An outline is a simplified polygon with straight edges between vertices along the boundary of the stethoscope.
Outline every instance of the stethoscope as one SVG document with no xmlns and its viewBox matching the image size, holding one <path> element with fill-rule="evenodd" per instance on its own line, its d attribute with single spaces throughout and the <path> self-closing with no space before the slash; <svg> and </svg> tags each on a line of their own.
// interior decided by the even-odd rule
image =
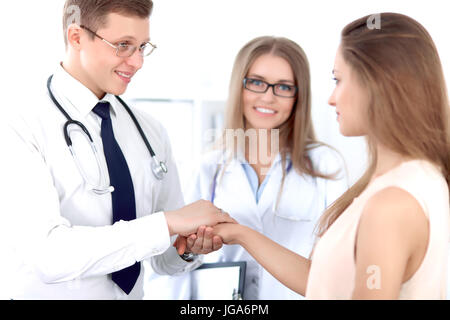
<svg viewBox="0 0 450 320">
<path fill-rule="evenodd" d="M 218 181 L 218 177 L 222 167 L 223 167 L 224 169 L 225 165 L 221 165 L 219 164 L 214 175 L 211 188 L 211 196 L 210 200 L 213 205 L 216 197 L 216 192 Z M 281 198 L 283 187 L 284 181 L 281 181 L 279 190 L 278 191 L 277 197 L 272 206 L 272 212 L 275 213 L 277 212 Z M 291 171 L 292 167 L 292 161 L 289 161 L 289 163 L 286 169 L 286 176 Z"/>
<path fill-rule="evenodd" d="M 101 164 L 99 156 L 92 137 L 86 127 L 80 122 L 72 119 L 56 99 L 52 92 L 51 87 L 52 76 L 48 77 L 47 86 L 50 97 L 56 106 L 67 119 L 63 129 L 65 140 L 79 171 L 85 182 L 95 193 L 100 195 L 110 193 L 114 191 L 114 186 L 103 186 L 101 181 L 106 175 Z M 82 131 L 89 141 L 90 146 L 96 159 L 99 176 L 99 181 L 96 183 L 91 183 L 86 173 L 83 169 L 74 149 L 69 128 L 71 126 L 75 126 L 82 130 Z M 164 176 L 168 173 L 168 168 L 164 162 L 158 161 L 155 153 L 142 129 L 133 113 L 129 107 L 119 96 L 115 96 L 129 114 L 141 136 L 152 158 L 151 167 L 153 173 L 157 180 L 163 180 Z"/>
</svg>

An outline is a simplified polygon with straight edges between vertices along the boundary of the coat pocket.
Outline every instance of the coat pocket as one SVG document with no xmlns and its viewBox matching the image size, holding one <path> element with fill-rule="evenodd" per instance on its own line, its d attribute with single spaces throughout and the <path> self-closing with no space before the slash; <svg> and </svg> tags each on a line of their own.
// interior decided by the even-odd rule
<svg viewBox="0 0 450 320">
<path fill-rule="evenodd" d="M 302 177 L 296 175 L 293 177 L 287 177 L 285 185 L 276 210 L 275 211 L 275 216 L 284 219 L 295 221 L 312 221 L 321 215 L 324 208 L 324 199 L 324 195 L 320 188 L 317 180 L 311 178 L 305 179 Z"/>
</svg>

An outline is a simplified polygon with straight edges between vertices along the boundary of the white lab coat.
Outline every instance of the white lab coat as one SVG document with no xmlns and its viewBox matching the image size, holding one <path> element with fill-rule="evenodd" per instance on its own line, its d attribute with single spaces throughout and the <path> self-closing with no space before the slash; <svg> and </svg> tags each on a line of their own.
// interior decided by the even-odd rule
<svg viewBox="0 0 450 320">
<path fill-rule="evenodd" d="M 315 241 L 314 230 L 320 216 L 328 205 L 338 198 L 348 187 L 344 167 L 337 155 L 328 148 L 324 147 L 313 149 L 310 153 L 314 166 L 324 173 L 331 173 L 342 167 L 340 179 L 336 181 L 299 175 L 294 169 L 290 170 L 286 177 L 282 195 L 277 212 L 273 212 L 273 205 L 278 193 L 282 177 L 282 163 L 279 154 L 274 162 L 267 177 L 268 181 L 257 204 L 244 170 L 240 161 L 236 159 L 226 166 L 223 177 L 218 179 L 215 194 L 214 204 L 228 213 L 240 223 L 260 232 L 285 247 L 305 257 L 309 256 Z M 264 269 L 241 247 L 237 245 L 224 246 L 220 251 L 204 256 L 204 262 L 247 261 L 244 299 L 302 299 L 303 297 L 284 286 Z M 213 178 L 222 157 L 222 151 L 214 151 L 205 156 L 197 173 L 194 184 L 185 197 L 187 203 L 200 199 L 211 200 Z"/>
<path fill-rule="evenodd" d="M 112 226 L 112 211 L 111 194 L 98 195 L 87 188 L 77 168 L 64 139 L 63 126 L 66 120 L 50 99 L 43 82 L 41 94 L 21 98 L 11 109 L 18 109 L 2 127 L 4 131 L 0 137 L 0 148 L 8 151 L 2 158 L 0 169 L 2 202 L 0 200 L 0 254 L 3 258 L 0 267 L 0 299 L 141 299 L 144 294 L 144 266 L 132 292 L 127 296 L 111 279 L 111 273 L 133 264 L 137 261 L 147 261 L 156 272 L 166 274 L 176 274 L 195 267 L 197 262 L 188 263 L 181 259 L 172 247 L 166 220 L 163 211 L 179 209 L 183 203 L 177 170 L 173 159 L 168 137 L 163 127 L 156 121 L 144 113 L 134 110 L 135 114 L 159 159 L 167 163 L 169 170 L 163 181 L 156 180 L 151 171 L 151 157 L 130 117 L 114 96 L 109 94 L 103 98 L 111 103 L 111 116 L 115 136 L 126 158 L 134 184 L 137 219 L 129 222 L 118 222 Z M 54 94 L 71 117 L 82 122 L 88 128 L 98 150 L 102 165 L 107 172 L 100 133 L 101 119 L 90 111 L 98 102 L 97 97 L 58 65 L 52 84 Z M 87 168 L 96 167 L 96 161 L 86 141 L 74 133 L 74 146 L 78 147 L 78 160 Z"/>
</svg>

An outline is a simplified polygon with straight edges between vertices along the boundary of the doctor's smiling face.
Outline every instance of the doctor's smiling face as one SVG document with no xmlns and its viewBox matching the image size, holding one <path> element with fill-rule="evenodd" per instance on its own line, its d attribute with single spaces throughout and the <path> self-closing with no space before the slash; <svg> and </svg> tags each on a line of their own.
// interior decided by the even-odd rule
<svg viewBox="0 0 450 320">
<path fill-rule="evenodd" d="M 251 66 L 247 74 L 245 87 L 242 94 L 243 106 L 243 111 L 246 122 L 247 129 L 251 128 L 258 129 L 270 129 L 279 128 L 291 115 L 296 98 L 296 91 L 294 74 L 290 65 L 285 59 L 269 53 L 259 56 Z M 266 92 L 259 92 L 265 90 L 268 84 L 276 84 L 275 88 L 273 87 L 268 87 Z M 277 94 L 274 94 L 274 89 Z"/>
<path fill-rule="evenodd" d="M 122 15 L 117 13 L 109 13 L 106 20 L 106 24 L 102 26 L 97 30 L 93 30 L 97 36 L 93 36 L 93 32 L 89 30 L 89 26 L 84 27 L 74 26 L 69 27 L 68 38 L 72 52 L 69 64 L 74 64 L 77 70 L 68 70 L 74 76 L 93 92 L 100 100 L 107 92 L 116 95 L 120 95 L 124 93 L 136 72 L 143 66 L 144 58 L 138 48 L 130 57 L 121 57 L 116 55 L 117 50 L 109 44 L 116 46 L 130 45 L 139 47 L 149 41 L 149 18 L 142 18 L 135 16 Z M 105 40 L 111 44 L 106 43 Z"/>
</svg>

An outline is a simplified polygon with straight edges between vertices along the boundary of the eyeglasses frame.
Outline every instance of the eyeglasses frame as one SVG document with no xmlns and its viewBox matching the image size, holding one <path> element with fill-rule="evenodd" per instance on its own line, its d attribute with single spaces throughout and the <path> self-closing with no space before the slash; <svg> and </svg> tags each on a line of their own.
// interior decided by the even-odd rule
<svg viewBox="0 0 450 320">
<path fill-rule="evenodd" d="M 259 93 L 265 93 L 270 89 L 268 88 L 272 87 L 272 91 L 274 95 L 279 97 L 286 98 L 295 98 L 299 90 L 297 86 L 288 85 L 288 84 L 279 83 L 271 84 L 263 80 L 259 79 L 249 78 L 245 77 L 243 80 L 244 89 L 248 90 L 252 92 Z M 287 85 L 294 88 L 295 90 L 293 96 L 284 96 L 280 95 L 275 92 L 275 86 L 277 86 L 278 85 Z M 265 90 L 263 91 L 255 91 L 248 88 L 247 87 L 247 83 L 249 80 L 253 80 L 260 81 L 266 84 L 267 86 Z"/>
<path fill-rule="evenodd" d="M 100 36 L 98 34 L 87 27 L 83 25 L 80 25 L 80 29 L 81 28 L 91 33 L 102 41 L 104 42 L 116 50 L 116 56 L 124 58 L 127 57 L 131 57 L 135 52 L 138 48 L 138 47 L 134 47 L 137 48 L 128 56 L 120 56 L 119 53 L 119 49 L 120 47 L 113 44 L 107 40 Z M 139 47 L 139 50 L 140 51 L 142 56 L 145 57 L 150 55 L 156 48 L 158 47 L 149 41 Z M 144 56 L 142 48 L 147 45 L 151 45 L 152 49 L 148 54 Z"/>
</svg>

